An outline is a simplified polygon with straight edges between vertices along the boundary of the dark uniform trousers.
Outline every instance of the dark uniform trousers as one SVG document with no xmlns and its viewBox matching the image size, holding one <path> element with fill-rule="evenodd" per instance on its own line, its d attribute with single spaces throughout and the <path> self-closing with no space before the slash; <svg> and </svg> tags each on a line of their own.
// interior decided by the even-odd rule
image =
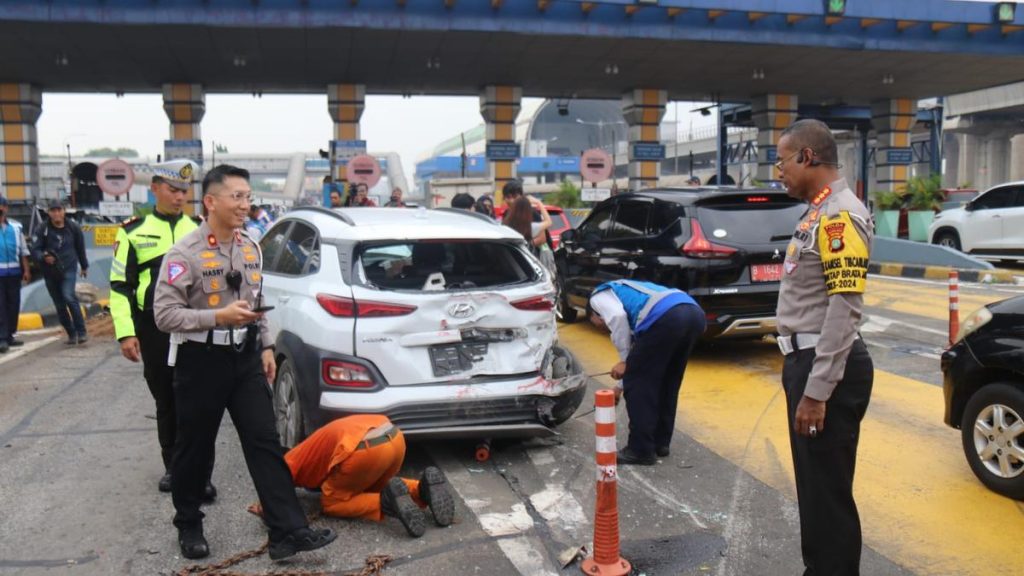
<svg viewBox="0 0 1024 576">
<path fill-rule="evenodd" d="M 669 309 L 646 330 L 636 336 L 626 361 L 627 369 L 623 379 L 623 394 L 629 419 L 629 449 L 635 453 L 644 456 L 654 455 L 656 447 L 669 447 L 673 432 L 679 392 L 690 353 L 704 330 L 706 322 L 703 311 L 697 305 L 681 304 Z"/>
<path fill-rule="evenodd" d="M 232 347 L 187 342 L 179 346 L 174 375 L 174 393 L 177 404 L 178 433 L 172 472 L 172 493 L 176 514 L 173 523 L 179 528 L 200 525 L 203 517 L 200 506 L 206 479 L 206 469 L 212 454 L 215 440 L 224 412 L 228 411 L 238 434 L 245 460 L 264 511 L 264 521 L 270 529 L 270 540 L 278 540 L 294 530 L 308 525 L 298 501 L 275 426 L 271 393 L 258 351 L 251 345 L 237 353 Z"/>
<path fill-rule="evenodd" d="M 853 485 L 860 426 L 868 406 L 873 383 L 873 363 L 863 341 L 857 337 L 850 351 L 843 376 L 827 403 L 824 430 L 814 438 L 797 435 L 793 430 L 796 408 L 803 395 L 815 356 L 814 349 L 797 350 L 785 357 L 782 378 L 787 400 L 790 440 L 794 466 L 800 518 L 802 555 L 806 567 L 805 576 L 853 576 L 858 574 L 862 547 L 861 525 L 853 493 Z"/>
</svg>

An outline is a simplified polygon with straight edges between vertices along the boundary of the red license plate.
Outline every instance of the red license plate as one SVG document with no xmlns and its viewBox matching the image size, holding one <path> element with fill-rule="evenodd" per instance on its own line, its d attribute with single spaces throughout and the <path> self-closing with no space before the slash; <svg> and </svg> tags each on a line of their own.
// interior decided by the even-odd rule
<svg viewBox="0 0 1024 576">
<path fill-rule="evenodd" d="M 755 264 L 750 266 L 750 274 L 752 282 L 767 282 L 780 281 L 782 276 L 782 264 L 778 263 L 770 264 Z"/>
</svg>

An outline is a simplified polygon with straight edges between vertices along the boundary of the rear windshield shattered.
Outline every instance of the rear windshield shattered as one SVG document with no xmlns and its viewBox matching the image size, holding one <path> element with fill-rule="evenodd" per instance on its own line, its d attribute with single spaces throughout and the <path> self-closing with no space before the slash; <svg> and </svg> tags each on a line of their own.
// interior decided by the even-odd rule
<svg viewBox="0 0 1024 576">
<path fill-rule="evenodd" d="M 413 241 L 364 246 L 358 252 L 360 281 L 369 286 L 386 290 L 424 290 L 428 291 L 473 289 L 534 282 L 540 279 L 539 271 L 515 244 L 481 241 Z"/>
</svg>

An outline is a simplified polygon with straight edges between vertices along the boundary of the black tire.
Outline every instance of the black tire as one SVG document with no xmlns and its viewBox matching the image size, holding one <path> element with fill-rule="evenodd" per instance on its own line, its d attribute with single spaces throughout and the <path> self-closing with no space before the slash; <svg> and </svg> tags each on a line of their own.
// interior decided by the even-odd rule
<svg viewBox="0 0 1024 576">
<path fill-rule="evenodd" d="M 933 240 L 934 244 L 951 248 L 958 251 L 962 251 L 959 235 L 954 231 L 945 230 L 936 234 Z"/>
<path fill-rule="evenodd" d="M 273 404 L 276 428 L 279 435 L 281 444 L 286 448 L 292 448 L 305 438 L 305 429 L 298 386 L 298 380 L 291 362 L 286 358 L 281 361 L 278 369 L 274 385 Z"/>
<path fill-rule="evenodd" d="M 998 382 L 984 386 L 973 395 L 966 405 L 961 423 L 962 442 L 965 455 L 972 470 L 982 483 L 994 492 L 1018 500 L 1024 500 L 1024 425 L 1024 388 L 1009 382 Z M 1017 429 L 1015 434 L 1007 429 L 1014 425 Z"/>
<path fill-rule="evenodd" d="M 569 304 L 567 291 L 565 286 L 564 275 L 560 267 L 558 273 L 556 280 L 557 290 L 556 313 L 556 317 L 560 322 L 567 323 L 573 323 L 577 320 L 578 311 Z"/>
</svg>

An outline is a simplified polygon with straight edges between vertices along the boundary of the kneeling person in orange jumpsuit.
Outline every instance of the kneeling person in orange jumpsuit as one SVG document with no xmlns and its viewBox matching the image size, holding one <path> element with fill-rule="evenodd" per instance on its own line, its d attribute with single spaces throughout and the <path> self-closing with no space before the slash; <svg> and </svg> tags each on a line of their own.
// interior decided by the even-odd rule
<svg viewBox="0 0 1024 576">
<path fill-rule="evenodd" d="M 453 522 L 454 502 L 443 473 L 436 467 L 427 467 L 418 481 L 395 477 L 403 462 L 406 449 L 403 433 L 383 415 L 355 415 L 335 420 L 317 431 L 285 455 L 295 485 L 309 489 L 320 489 L 322 509 L 325 515 L 381 521 L 386 515 L 399 519 L 411 536 L 418 537 L 425 532 L 425 518 L 421 508 L 429 506 L 438 526 L 447 526 Z"/>
</svg>

